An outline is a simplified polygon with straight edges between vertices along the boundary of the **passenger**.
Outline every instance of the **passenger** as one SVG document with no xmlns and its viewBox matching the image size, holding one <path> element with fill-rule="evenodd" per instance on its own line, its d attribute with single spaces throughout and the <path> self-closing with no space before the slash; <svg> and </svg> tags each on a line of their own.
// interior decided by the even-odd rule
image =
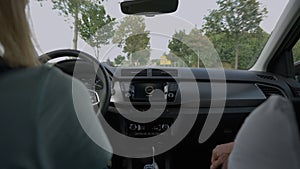
<svg viewBox="0 0 300 169">
<path fill-rule="evenodd" d="M 278 96 L 271 96 L 267 101 L 250 114 L 241 128 L 235 140 L 235 142 L 218 146 L 213 150 L 212 163 L 211 168 L 216 168 L 222 165 L 223 168 L 227 168 L 227 160 L 228 162 L 228 169 L 280 169 L 284 168 L 295 169 L 300 169 L 300 139 L 296 117 L 293 107 L 288 99 Z"/>
<path fill-rule="evenodd" d="M 103 139 L 103 143 L 110 147 L 107 137 L 97 119 L 90 101 L 89 94 L 84 85 L 68 76 L 64 74 L 58 69 L 39 65 L 26 15 L 26 9 L 28 6 L 28 0 L 0 0 L 0 41 L 3 45 L 2 52 L 0 59 L 2 63 L 0 71 L 0 112 L 0 131 L 1 135 L 0 144 L 0 168 L 63 169 L 69 168 L 76 169 L 100 169 L 106 167 L 112 155 L 95 144 L 87 135 L 81 127 L 77 117 L 76 113 L 84 113 L 90 125 Z M 77 105 L 75 111 L 74 105 Z"/>
</svg>

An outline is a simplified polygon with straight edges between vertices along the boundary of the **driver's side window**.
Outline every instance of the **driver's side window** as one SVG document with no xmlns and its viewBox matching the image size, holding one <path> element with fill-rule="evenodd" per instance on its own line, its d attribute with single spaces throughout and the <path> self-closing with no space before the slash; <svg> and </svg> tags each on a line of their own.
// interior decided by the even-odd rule
<svg viewBox="0 0 300 169">
<path fill-rule="evenodd" d="M 297 43 L 295 45 L 292 50 L 294 59 L 294 63 L 300 62 L 300 38 Z"/>
<path fill-rule="evenodd" d="M 295 78 L 299 83 L 300 81 L 300 38 L 297 43 L 296 43 L 292 49 L 293 58 L 294 62 Z"/>
</svg>

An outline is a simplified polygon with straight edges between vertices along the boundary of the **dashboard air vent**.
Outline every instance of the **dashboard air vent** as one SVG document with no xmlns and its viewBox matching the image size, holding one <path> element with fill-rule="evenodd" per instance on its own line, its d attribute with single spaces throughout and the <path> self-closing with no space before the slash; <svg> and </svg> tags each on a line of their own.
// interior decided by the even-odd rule
<svg viewBox="0 0 300 169">
<path fill-rule="evenodd" d="M 169 68 L 169 70 L 153 69 L 152 70 L 152 76 L 156 76 L 171 77 L 177 77 L 178 75 L 178 70 L 172 69 L 174 70 L 170 70 Z"/>
<path fill-rule="evenodd" d="M 264 75 L 261 74 L 257 75 L 257 76 L 263 79 L 269 80 L 273 80 L 273 81 L 277 80 L 274 76 L 270 75 Z"/>
<path fill-rule="evenodd" d="M 121 76 L 147 76 L 147 69 L 124 69 L 122 70 L 121 71 Z"/>
<path fill-rule="evenodd" d="M 267 98 L 271 96 L 272 95 L 279 95 L 285 97 L 285 94 L 278 88 L 273 86 L 265 85 L 258 84 L 257 86 L 258 86 Z"/>
</svg>

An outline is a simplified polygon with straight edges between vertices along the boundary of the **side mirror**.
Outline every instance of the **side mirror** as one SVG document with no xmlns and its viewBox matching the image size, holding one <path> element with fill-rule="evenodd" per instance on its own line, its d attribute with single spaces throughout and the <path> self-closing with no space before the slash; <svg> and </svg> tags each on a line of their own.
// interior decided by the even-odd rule
<svg viewBox="0 0 300 169">
<path fill-rule="evenodd" d="M 178 0 L 132 0 L 128 1 L 125 1 L 121 2 L 121 9 L 124 14 L 133 15 L 133 14 L 140 15 L 153 16 L 157 14 L 171 13 L 176 11 L 178 7 Z"/>
</svg>

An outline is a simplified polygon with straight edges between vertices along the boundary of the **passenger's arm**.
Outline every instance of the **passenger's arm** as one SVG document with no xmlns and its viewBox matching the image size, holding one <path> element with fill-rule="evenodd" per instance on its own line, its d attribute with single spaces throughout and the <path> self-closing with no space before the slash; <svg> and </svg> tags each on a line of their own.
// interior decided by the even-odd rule
<svg viewBox="0 0 300 169">
<path fill-rule="evenodd" d="M 223 144 L 216 146 L 213 150 L 211 160 L 211 169 L 216 169 L 222 166 L 222 169 L 226 169 L 227 168 L 227 164 L 228 158 L 232 150 L 234 144 L 232 141 L 231 143 Z"/>
</svg>

